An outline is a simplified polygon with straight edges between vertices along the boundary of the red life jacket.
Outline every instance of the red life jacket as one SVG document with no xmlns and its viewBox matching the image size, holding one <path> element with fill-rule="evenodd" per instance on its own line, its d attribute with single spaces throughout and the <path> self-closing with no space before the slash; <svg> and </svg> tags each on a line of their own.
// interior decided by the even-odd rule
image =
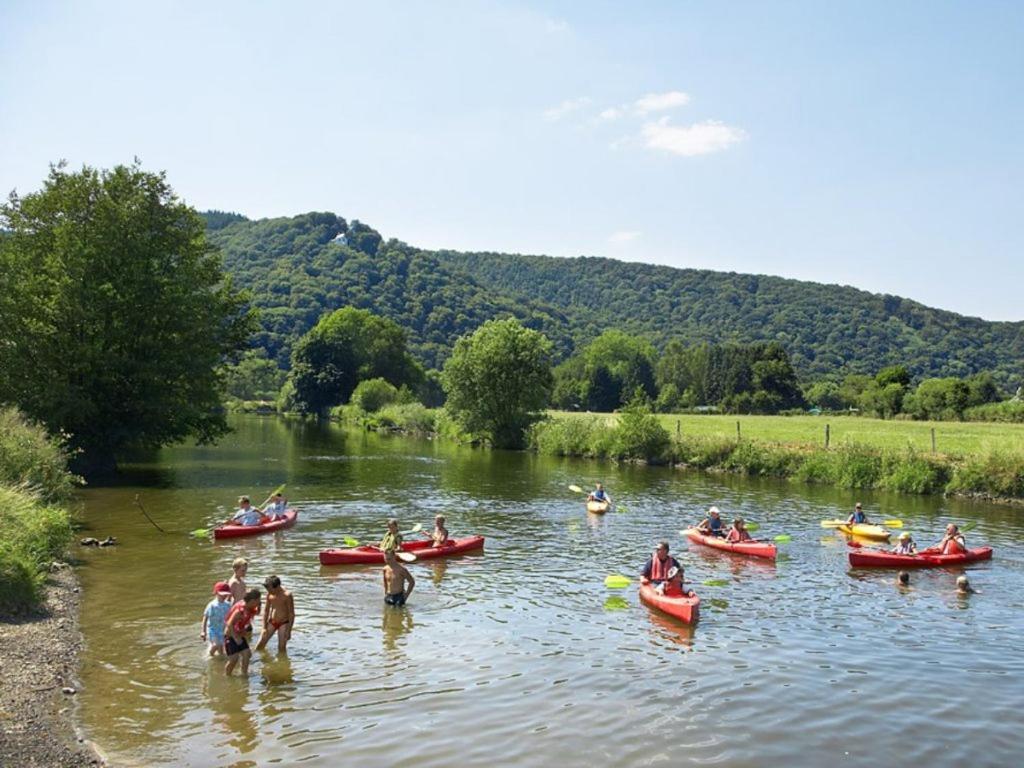
<svg viewBox="0 0 1024 768">
<path fill-rule="evenodd" d="M 669 569 L 673 567 L 673 560 L 670 554 L 664 561 L 659 560 L 657 552 L 652 555 L 652 560 L 650 581 L 667 581 Z"/>
<path fill-rule="evenodd" d="M 945 545 L 942 554 L 960 554 L 965 552 L 966 550 L 957 539 L 949 539 Z"/>
</svg>

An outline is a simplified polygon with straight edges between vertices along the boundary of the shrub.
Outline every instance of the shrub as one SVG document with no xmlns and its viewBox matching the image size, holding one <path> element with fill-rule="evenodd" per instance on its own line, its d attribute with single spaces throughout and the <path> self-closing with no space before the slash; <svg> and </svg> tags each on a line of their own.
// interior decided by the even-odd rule
<svg viewBox="0 0 1024 768">
<path fill-rule="evenodd" d="M 946 488 L 947 492 L 957 492 L 976 493 L 999 497 L 1024 497 L 1024 455 L 992 452 L 983 455 L 966 457 L 954 470 L 953 475 Z"/>
<path fill-rule="evenodd" d="M 642 460 L 652 464 L 667 461 L 671 439 L 670 435 L 646 405 L 635 403 L 623 410 L 618 426 L 614 429 L 611 444 L 611 455 L 617 458 Z"/>
<path fill-rule="evenodd" d="M 64 440 L 51 438 L 42 427 L 27 420 L 16 408 L 1 408 L 0 413 L 0 484 L 29 487 L 37 491 L 45 500 L 57 501 L 69 498 L 73 489 L 82 480 L 67 470 L 69 455 Z"/>
<path fill-rule="evenodd" d="M 366 413 L 374 413 L 386 406 L 399 401 L 399 390 L 383 378 L 375 378 L 362 381 L 356 386 L 351 396 L 350 403 L 356 406 Z"/>
<path fill-rule="evenodd" d="M 964 412 L 964 421 L 983 421 L 1017 423 L 1024 423 L 1024 401 L 1006 401 L 995 403 L 990 403 L 969 408 Z"/>
<path fill-rule="evenodd" d="M 71 522 L 67 513 L 61 508 L 44 504 L 38 494 L 22 489 L 0 487 L 0 507 L 4 514 L 4 535 L 0 539 L 0 610 L 5 612 L 26 608 L 40 601 L 45 580 L 45 569 L 53 560 L 62 556 L 72 536 Z"/>
</svg>

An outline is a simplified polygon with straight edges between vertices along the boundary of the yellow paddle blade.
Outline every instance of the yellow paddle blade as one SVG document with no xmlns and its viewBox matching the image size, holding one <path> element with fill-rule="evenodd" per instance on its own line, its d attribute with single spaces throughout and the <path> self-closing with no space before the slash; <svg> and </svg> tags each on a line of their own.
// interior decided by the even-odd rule
<svg viewBox="0 0 1024 768">
<path fill-rule="evenodd" d="M 881 523 L 886 527 L 899 528 L 903 528 L 903 521 L 896 519 L 888 519 L 890 520 L 885 520 Z"/>
<path fill-rule="evenodd" d="M 583 493 L 583 489 L 579 486 L 577 485 L 572 484 L 568 485 L 569 490 L 570 490 L 576 493 Z"/>
<path fill-rule="evenodd" d="M 361 544 L 357 539 L 350 537 L 345 537 L 343 540 L 346 546 L 351 547 L 357 547 Z"/>
<path fill-rule="evenodd" d="M 846 520 L 822 520 L 820 524 L 822 528 L 835 528 L 846 524 Z"/>
<path fill-rule="evenodd" d="M 632 583 L 630 579 L 623 575 L 613 574 L 606 577 L 604 583 L 607 588 L 616 589 L 620 589 L 628 587 Z"/>
</svg>

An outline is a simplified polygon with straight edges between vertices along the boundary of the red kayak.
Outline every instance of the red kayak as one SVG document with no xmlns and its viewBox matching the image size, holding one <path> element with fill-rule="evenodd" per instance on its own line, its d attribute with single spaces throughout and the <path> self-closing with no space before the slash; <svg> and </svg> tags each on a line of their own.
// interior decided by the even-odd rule
<svg viewBox="0 0 1024 768">
<path fill-rule="evenodd" d="M 471 536 L 459 539 L 450 539 L 444 544 L 438 547 L 433 546 L 432 541 L 428 539 L 403 543 L 400 549 L 415 555 L 417 559 L 429 559 L 458 554 L 484 548 L 484 536 Z M 384 564 L 384 553 L 376 546 L 365 545 L 359 547 L 344 549 L 330 549 L 319 552 L 319 560 L 322 565 L 372 564 Z"/>
<path fill-rule="evenodd" d="M 888 552 L 864 548 L 856 548 L 849 551 L 850 566 L 860 567 L 920 568 L 950 566 L 991 559 L 992 555 L 992 547 L 970 548 L 966 553 L 942 555 L 936 548 L 925 549 L 914 555 L 899 555 Z"/>
<path fill-rule="evenodd" d="M 289 509 L 285 513 L 283 518 L 251 526 L 240 525 L 230 521 L 218 527 L 213 529 L 214 539 L 220 539 L 253 536 L 277 531 L 292 527 L 297 521 L 297 510 Z"/>
<path fill-rule="evenodd" d="M 659 593 L 655 587 L 648 583 L 641 583 L 639 589 L 639 596 L 642 603 L 677 618 L 686 623 L 696 622 L 699 617 L 700 598 L 696 594 L 692 597 L 676 596 L 667 596 Z"/>
<path fill-rule="evenodd" d="M 692 542 L 700 544 L 736 554 L 767 559 L 776 560 L 777 548 L 773 543 L 760 541 L 752 541 L 731 543 L 720 537 L 705 535 L 692 528 L 682 532 Z"/>
</svg>

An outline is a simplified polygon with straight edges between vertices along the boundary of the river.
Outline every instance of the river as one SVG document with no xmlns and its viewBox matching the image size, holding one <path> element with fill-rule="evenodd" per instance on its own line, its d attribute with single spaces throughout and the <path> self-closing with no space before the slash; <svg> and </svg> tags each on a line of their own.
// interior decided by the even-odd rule
<svg viewBox="0 0 1024 768">
<path fill-rule="evenodd" d="M 1011 508 L 937 498 L 853 492 L 789 483 L 484 450 L 444 442 L 382 436 L 272 418 L 236 417 L 236 431 L 217 446 L 169 448 L 126 465 L 118 484 L 81 492 L 86 535 L 118 537 L 118 547 L 81 550 L 83 657 L 79 715 L 86 733 L 120 766 L 186 766 L 633 766 L 680 764 L 732 766 L 1018 765 L 1024 700 L 1024 514 Z M 249 558 L 251 586 L 276 573 L 294 593 L 298 616 L 287 659 L 256 655 L 248 678 L 225 678 L 221 662 L 207 660 L 199 623 L 214 582 L 229 577 L 231 561 L 239 555 Z M 979 521 L 968 541 L 995 546 L 995 558 L 966 569 L 978 593 L 965 599 L 955 595 L 956 569 L 913 572 L 910 590 L 896 588 L 894 571 L 851 571 L 842 538 L 819 527 L 818 520 L 846 513 L 857 499 L 876 517 L 899 517 L 923 544 L 938 538 L 946 521 Z M 434 513 L 444 512 L 452 535 L 486 535 L 484 552 L 409 566 L 418 583 L 405 610 L 383 606 L 379 567 L 320 567 L 316 554 L 348 537 L 379 539 L 387 516 L 429 527 Z M 668 538 L 703 600 L 701 621 L 691 628 L 639 605 L 635 588 L 611 591 L 602 582 L 611 573 L 635 574 L 660 538 Z M 683 544 L 678 530 L 712 504 L 760 523 L 764 534 L 791 533 L 775 566 Z M 260 500 L 282 482 L 300 515 L 297 527 L 278 534 L 219 543 L 182 533 L 220 521 L 243 491 Z M 590 485 L 601 479 L 625 511 L 590 517 L 568 484 Z M 148 514 L 170 532 L 161 534 L 138 512 L 137 493 Z"/>
</svg>

